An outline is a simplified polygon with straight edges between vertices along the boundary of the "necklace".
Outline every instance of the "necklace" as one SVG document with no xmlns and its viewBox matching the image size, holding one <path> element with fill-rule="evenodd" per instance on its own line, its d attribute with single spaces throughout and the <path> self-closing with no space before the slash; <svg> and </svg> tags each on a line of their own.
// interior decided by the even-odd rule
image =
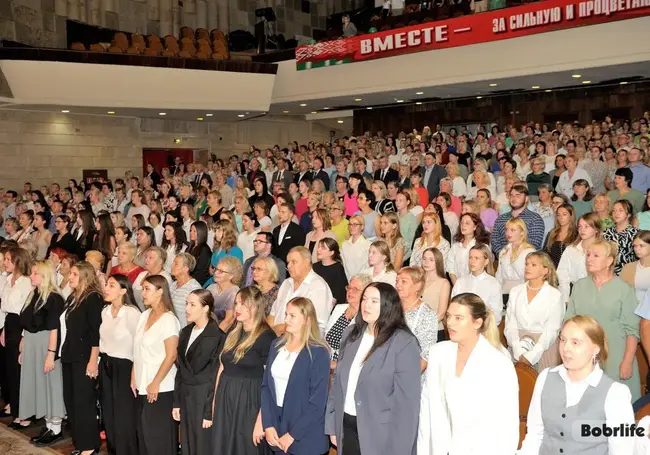
<svg viewBox="0 0 650 455">
<path fill-rule="evenodd" d="M 404 312 L 408 313 L 414 310 L 421 302 L 419 298 L 418 298 L 413 304 L 408 307 L 406 307 L 404 308 Z"/>
<path fill-rule="evenodd" d="M 539 291 L 543 286 L 537 287 L 536 288 L 531 286 L 529 281 L 527 281 L 526 284 L 527 288 L 532 291 Z"/>
</svg>

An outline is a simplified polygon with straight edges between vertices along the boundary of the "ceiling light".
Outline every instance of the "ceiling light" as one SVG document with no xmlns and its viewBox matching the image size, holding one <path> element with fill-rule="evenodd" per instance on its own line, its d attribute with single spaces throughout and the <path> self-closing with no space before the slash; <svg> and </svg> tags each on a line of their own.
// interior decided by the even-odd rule
<svg viewBox="0 0 650 455">
<path fill-rule="evenodd" d="M 204 120 L 203 117 L 197 117 L 196 120 L 199 121 L 203 121 Z"/>
<path fill-rule="evenodd" d="M 345 122 L 342 120 L 338 120 L 337 123 L 342 124 Z"/>
<path fill-rule="evenodd" d="M 287 114 L 290 112 L 288 110 L 284 110 L 283 113 Z"/>
<path fill-rule="evenodd" d="M 367 110 L 371 110 L 374 108 L 370 107 L 367 107 Z"/>
<path fill-rule="evenodd" d="M 60 112 L 64 113 L 68 113 L 71 111 L 67 110 L 63 110 Z"/>
<path fill-rule="evenodd" d="M 238 117 L 241 118 L 242 118 L 246 116 L 243 114 L 238 114 Z"/>
<path fill-rule="evenodd" d="M 573 74 L 572 77 L 574 78 L 578 78 L 583 77 L 579 74 Z"/>
<path fill-rule="evenodd" d="M 115 111 L 108 111 L 107 114 L 111 115 L 115 114 Z"/>
<path fill-rule="evenodd" d="M 214 115 L 211 113 L 206 113 L 205 116 L 207 117 L 211 117 Z"/>
<path fill-rule="evenodd" d="M 484 97 L 480 96 L 476 96 L 476 99 L 481 99 Z"/>
<path fill-rule="evenodd" d="M 589 84 L 592 82 L 589 80 L 585 80 L 581 82 L 584 84 Z"/>
<path fill-rule="evenodd" d="M 302 103 L 301 102 L 300 107 L 305 107 L 308 105 L 306 103 Z"/>
<path fill-rule="evenodd" d="M 546 88 L 545 92 L 549 93 L 553 91 L 551 89 L 547 89 Z"/>
<path fill-rule="evenodd" d="M 354 101 L 358 102 L 362 101 L 362 98 L 355 98 Z"/>
<path fill-rule="evenodd" d="M 317 111 L 312 111 L 311 114 L 317 114 Z"/>
<path fill-rule="evenodd" d="M 403 100 L 396 100 L 397 103 L 402 103 L 405 101 Z"/>
<path fill-rule="evenodd" d="M 540 87 L 539 85 L 535 85 L 530 88 L 534 89 L 539 89 Z"/>
<path fill-rule="evenodd" d="M 489 87 L 495 87 L 499 84 L 495 83 L 491 83 L 490 82 Z"/>
<path fill-rule="evenodd" d="M 629 83 L 627 81 L 624 81 L 620 82 L 620 85 L 626 85 Z"/>
<path fill-rule="evenodd" d="M 331 108 L 327 107 L 322 108 L 325 110 L 329 110 Z"/>
<path fill-rule="evenodd" d="M 414 104 L 418 105 L 422 105 L 424 103 L 420 102 L 417 102 Z"/>
<path fill-rule="evenodd" d="M 165 112 L 161 112 L 160 111 L 159 116 L 164 116 L 167 114 Z"/>
<path fill-rule="evenodd" d="M 425 93 L 421 91 L 420 92 L 416 92 L 416 95 L 422 95 Z"/>
</svg>

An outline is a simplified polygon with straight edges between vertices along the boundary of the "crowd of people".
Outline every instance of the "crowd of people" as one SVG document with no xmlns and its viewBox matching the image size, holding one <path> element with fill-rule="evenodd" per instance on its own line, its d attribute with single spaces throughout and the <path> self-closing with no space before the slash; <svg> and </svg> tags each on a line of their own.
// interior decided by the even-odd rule
<svg viewBox="0 0 650 455">
<path fill-rule="evenodd" d="M 0 388 L 11 427 L 20 431 L 44 417 L 46 425 L 31 443 L 47 447 L 63 440 L 62 423 L 68 422 L 76 455 L 98 454 L 103 430 L 110 454 L 175 455 L 180 445 L 183 454 L 324 454 L 334 445 L 340 454 L 496 455 L 594 452 L 627 455 L 643 441 L 622 437 L 588 439 L 572 436 L 573 423 L 588 420 L 611 426 L 634 423 L 633 403 L 643 395 L 636 356 L 638 342 L 650 351 L 650 170 L 648 166 L 649 114 L 638 120 L 546 125 L 533 122 L 501 129 L 430 128 L 394 135 L 376 134 L 289 145 L 186 164 L 177 158 L 172 166 L 109 181 L 53 183 L 38 189 L 26 182 L 22 191 L 1 188 L 3 227 L 0 249 Z M 514 363 L 525 364 L 539 373 L 528 416 L 528 431 L 519 452 L 519 397 Z"/>
</svg>

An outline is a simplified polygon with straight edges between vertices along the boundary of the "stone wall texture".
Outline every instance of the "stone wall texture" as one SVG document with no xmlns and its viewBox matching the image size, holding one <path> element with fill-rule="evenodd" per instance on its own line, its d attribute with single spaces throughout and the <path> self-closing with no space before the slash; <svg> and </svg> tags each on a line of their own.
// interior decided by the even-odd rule
<svg viewBox="0 0 650 455">
<path fill-rule="evenodd" d="M 245 151 L 252 145 L 263 148 L 278 144 L 285 147 L 293 139 L 303 144 L 310 140 L 326 140 L 330 128 L 296 118 L 265 118 L 233 123 L 192 122 L 124 117 L 77 115 L 53 113 L 0 110 L 0 187 L 8 189 L 20 189 L 26 180 L 38 185 L 55 182 L 64 183 L 71 178 L 81 179 L 83 169 L 107 169 L 110 179 L 122 177 L 128 169 L 140 176 L 142 172 L 142 148 L 167 149 L 179 148 L 196 150 L 197 156 L 205 156 L 211 152 L 222 158 Z M 181 144 L 174 144 L 174 138 L 182 138 Z"/>
</svg>

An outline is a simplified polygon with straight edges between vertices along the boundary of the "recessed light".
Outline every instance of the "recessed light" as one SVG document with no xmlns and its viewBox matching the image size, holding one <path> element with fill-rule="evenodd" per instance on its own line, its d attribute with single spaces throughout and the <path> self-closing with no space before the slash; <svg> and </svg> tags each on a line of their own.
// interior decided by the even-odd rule
<svg viewBox="0 0 650 455">
<path fill-rule="evenodd" d="M 417 102 L 414 104 L 418 105 L 422 105 L 424 103 L 420 102 Z"/>
<path fill-rule="evenodd" d="M 367 107 L 367 110 L 371 110 L 374 108 L 370 107 Z"/>
<path fill-rule="evenodd" d="M 311 114 L 317 114 L 317 111 L 311 111 Z"/>
<path fill-rule="evenodd" d="M 197 117 L 196 120 L 199 121 L 203 121 L 204 120 L 203 117 Z"/>
<path fill-rule="evenodd" d="M 490 82 L 489 87 L 495 87 L 499 84 L 495 83 L 491 83 Z"/>
<path fill-rule="evenodd" d="M 159 116 L 164 116 L 167 114 L 165 112 L 161 112 L 160 111 Z"/>
<path fill-rule="evenodd" d="M 68 113 L 71 111 L 67 110 L 63 110 L 60 112 L 64 113 Z"/>
<path fill-rule="evenodd" d="M 323 107 L 324 110 L 328 110 L 331 108 L 327 107 Z"/>
<path fill-rule="evenodd" d="M 579 74 L 573 74 L 572 77 L 574 78 L 578 78 L 583 77 Z"/>
<path fill-rule="evenodd" d="M 290 112 L 288 110 L 284 110 L 283 113 L 287 114 Z"/>
<path fill-rule="evenodd" d="M 540 87 L 539 85 L 535 85 L 530 88 L 534 89 L 539 89 Z"/>
<path fill-rule="evenodd" d="M 354 101 L 358 102 L 362 101 L 362 98 L 355 98 Z"/>
<path fill-rule="evenodd" d="M 422 95 L 425 93 L 421 91 L 420 92 L 416 92 L 416 95 Z"/>
<path fill-rule="evenodd" d="M 305 107 L 308 105 L 306 103 L 302 103 L 301 102 L 300 107 Z"/>
<path fill-rule="evenodd" d="M 589 84 L 592 82 L 589 80 L 585 80 L 581 82 L 584 84 Z"/>
<path fill-rule="evenodd" d="M 211 117 L 214 115 L 211 113 L 206 113 L 205 116 L 207 117 Z"/>
<path fill-rule="evenodd" d="M 476 99 L 481 99 L 484 97 L 480 96 L 476 96 Z"/>
<path fill-rule="evenodd" d="M 242 118 L 246 116 L 243 114 L 238 114 L 238 117 L 241 118 Z"/>
<path fill-rule="evenodd" d="M 547 89 L 546 88 L 545 92 L 549 93 L 553 91 L 551 89 Z"/>
<path fill-rule="evenodd" d="M 337 123 L 341 124 L 345 122 L 343 120 L 339 120 L 338 119 Z"/>
<path fill-rule="evenodd" d="M 115 114 L 115 111 L 108 111 L 107 114 L 111 115 Z"/>
<path fill-rule="evenodd" d="M 397 103 L 402 103 L 405 101 L 403 100 L 396 100 Z"/>
<path fill-rule="evenodd" d="M 620 82 L 620 85 L 626 85 L 629 83 L 627 81 L 624 81 Z"/>
</svg>

